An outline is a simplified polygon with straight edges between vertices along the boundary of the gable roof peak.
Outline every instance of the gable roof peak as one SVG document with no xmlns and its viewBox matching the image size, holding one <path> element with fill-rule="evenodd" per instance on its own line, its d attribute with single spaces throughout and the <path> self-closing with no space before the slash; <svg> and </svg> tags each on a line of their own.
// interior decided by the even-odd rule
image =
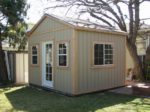
<svg viewBox="0 0 150 112">
<path fill-rule="evenodd" d="M 28 35 L 30 36 L 39 25 L 46 17 L 54 19 L 60 22 L 61 23 L 62 23 L 72 28 L 77 29 L 91 30 L 90 29 L 93 31 L 93 30 L 98 31 L 113 32 L 124 33 L 126 33 L 122 31 L 115 28 L 116 27 L 105 26 L 107 25 L 102 25 L 97 22 L 93 22 L 89 20 L 89 21 L 81 19 L 72 18 L 64 16 L 63 17 L 51 14 L 49 14 L 45 13 L 37 23 L 31 30 L 32 31 L 29 31 Z"/>
</svg>

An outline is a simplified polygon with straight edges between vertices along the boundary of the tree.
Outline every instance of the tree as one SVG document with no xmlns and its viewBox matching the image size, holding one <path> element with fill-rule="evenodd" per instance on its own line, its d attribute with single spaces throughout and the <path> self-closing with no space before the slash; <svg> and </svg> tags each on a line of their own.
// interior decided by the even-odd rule
<svg viewBox="0 0 150 112">
<path fill-rule="evenodd" d="M 26 39 L 25 36 L 26 22 L 25 24 L 24 18 L 26 15 L 27 10 L 29 6 L 26 4 L 26 0 L 0 0 L 0 74 L 1 80 L 2 82 L 6 82 L 8 81 L 7 70 L 6 66 L 4 53 L 2 47 L 2 42 L 4 41 L 8 41 L 10 46 L 16 47 L 17 44 L 19 48 L 20 49 L 24 49 Z"/>
<path fill-rule="evenodd" d="M 47 9 L 51 8 L 64 7 L 68 7 L 68 9 L 75 8 L 80 9 L 79 14 L 87 13 L 91 16 L 95 18 L 112 27 L 114 23 L 120 28 L 120 30 L 124 31 L 129 33 L 127 37 L 127 47 L 133 59 L 134 63 L 134 71 L 137 76 L 141 79 L 143 79 L 142 64 L 140 63 L 142 63 L 138 56 L 137 52 L 136 43 L 136 39 L 138 35 L 138 31 L 139 31 L 141 25 L 140 22 L 140 15 L 139 17 L 140 10 L 140 6 L 143 2 L 150 1 L 150 0 L 48 0 L 57 2 L 58 5 L 46 8 Z M 122 8 L 123 5 L 127 7 L 128 14 L 126 16 L 123 11 Z M 130 20 L 129 21 L 129 25 L 126 24 L 126 19 Z"/>
</svg>

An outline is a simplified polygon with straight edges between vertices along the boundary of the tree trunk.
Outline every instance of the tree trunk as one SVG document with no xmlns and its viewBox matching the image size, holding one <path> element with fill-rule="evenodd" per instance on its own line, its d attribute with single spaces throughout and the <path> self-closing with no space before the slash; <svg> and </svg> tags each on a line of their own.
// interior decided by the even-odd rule
<svg viewBox="0 0 150 112">
<path fill-rule="evenodd" d="M 133 70 L 134 74 L 133 75 L 137 76 L 135 77 L 141 80 L 143 80 L 143 72 L 142 63 L 137 53 L 137 49 L 135 44 L 131 43 L 131 41 L 127 40 L 127 47 L 131 56 L 133 59 L 134 65 L 134 69 Z"/>
<path fill-rule="evenodd" d="M 0 33 L 0 74 L 1 76 L 0 77 L 2 82 L 4 83 L 8 82 L 8 78 L 6 65 L 4 51 L 3 53 L 2 47 L 2 43 L 1 34 L 1 30 Z"/>
</svg>

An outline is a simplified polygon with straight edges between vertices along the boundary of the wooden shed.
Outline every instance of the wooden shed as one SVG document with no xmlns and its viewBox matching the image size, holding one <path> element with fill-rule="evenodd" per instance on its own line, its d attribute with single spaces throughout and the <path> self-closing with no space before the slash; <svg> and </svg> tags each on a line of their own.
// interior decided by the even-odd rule
<svg viewBox="0 0 150 112">
<path fill-rule="evenodd" d="M 117 87 L 124 86 L 125 82 L 126 58 L 125 59 L 126 53 L 126 33 L 101 25 L 92 22 L 64 17 L 59 17 L 52 15 L 45 14 L 33 28 L 29 33 L 29 82 L 31 85 L 35 85 L 47 88 L 67 94 L 72 95 L 77 95 L 91 92 L 104 90 Z"/>
</svg>

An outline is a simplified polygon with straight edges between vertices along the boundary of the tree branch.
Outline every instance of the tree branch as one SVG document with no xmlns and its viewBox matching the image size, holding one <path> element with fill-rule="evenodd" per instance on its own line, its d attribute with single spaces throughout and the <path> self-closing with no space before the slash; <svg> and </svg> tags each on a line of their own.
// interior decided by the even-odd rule
<svg viewBox="0 0 150 112">
<path fill-rule="evenodd" d="M 135 0 L 134 3 L 134 14 L 135 12 L 134 21 L 135 19 L 134 25 L 133 38 L 133 42 L 137 41 L 136 40 L 136 37 L 138 33 L 140 20 L 139 17 L 139 4 L 140 4 L 138 0 Z"/>
<path fill-rule="evenodd" d="M 133 31 L 133 21 L 134 23 L 133 16 L 133 11 L 132 4 L 133 6 L 132 0 L 130 0 L 129 3 L 128 7 L 129 13 L 129 18 L 130 22 L 129 23 L 129 36 L 128 36 L 130 41 L 134 42 L 133 41 L 132 39 Z"/>
<path fill-rule="evenodd" d="M 113 27 L 113 25 L 106 20 L 101 17 L 96 15 L 97 14 L 91 13 L 90 14 L 91 16 L 96 18 L 100 20 L 111 27 Z"/>
<path fill-rule="evenodd" d="M 121 29 L 126 32 L 127 32 L 125 20 L 123 16 L 123 14 L 119 5 L 117 3 L 116 6 L 120 15 L 120 17 L 122 21 L 122 26 L 119 27 L 123 27 Z"/>
</svg>

